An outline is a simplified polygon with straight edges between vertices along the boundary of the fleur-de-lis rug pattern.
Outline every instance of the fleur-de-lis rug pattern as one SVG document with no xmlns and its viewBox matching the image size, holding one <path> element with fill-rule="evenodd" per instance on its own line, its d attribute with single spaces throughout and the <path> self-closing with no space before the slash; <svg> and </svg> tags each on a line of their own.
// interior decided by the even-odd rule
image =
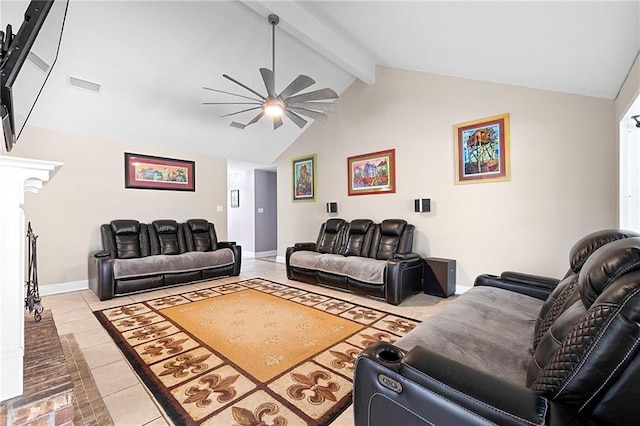
<svg viewBox="0 0 640 426">
<path fill-rule="evenodd" d="M 415 321 L 341 300 L 293 288 L 263 279 L 253 279 L 229 284 L 215 284 L 205 289 L 95 312 L 98 319 L 114 339 L 140 377 L 176 424 L 231 425 L 320 425 L 329 423 L 350 405 L 354 363 L 357 356 L 366 346 L 378 341 L 394 342 L 417 325 Z"/>
</svg>

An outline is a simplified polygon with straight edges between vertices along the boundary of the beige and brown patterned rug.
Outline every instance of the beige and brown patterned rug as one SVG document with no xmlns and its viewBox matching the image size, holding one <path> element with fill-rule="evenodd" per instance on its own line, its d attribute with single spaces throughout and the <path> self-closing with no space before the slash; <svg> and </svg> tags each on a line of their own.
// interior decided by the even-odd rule
<svg viewBox="0 0 640 426">
<path fill-rule="evenodd" d="M 253 279 L 230 284 L 213 284 L 210 288 L 95 312 L 97 317 L 110 334 L 161 405 L 176 424 L 233 425 L 315 425 L 328 424 L 350 405 L 354 362 L 358 354 L 367 346 L 378 341 L 394 342 L 416 326 L 416 321 L 341 300 L 293 288 L 263 279 Z"/>
</svg>

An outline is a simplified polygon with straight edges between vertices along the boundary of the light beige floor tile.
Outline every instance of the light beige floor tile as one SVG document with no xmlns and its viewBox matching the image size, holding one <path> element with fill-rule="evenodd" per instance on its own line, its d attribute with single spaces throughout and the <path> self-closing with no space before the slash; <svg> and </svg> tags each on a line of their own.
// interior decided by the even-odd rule
<svg viewBox="0 0 640 426">
<path fill-rule="evenodd" d="M 92 369 L 116 362 L 124 360 L 124 356 L 118 348 L 116 344 L 111 342 L 100 344 L 86 348 L 82 351 L 88 366 Z"/>
<path fill-rule="evenodd" d="M 89 331 L 98 330 L 102 330 L 103 328 L 94 315 L 93 318 L 88 318 L 71 321 L 60 324 L 56 323 L 56 326 L 58 329 L 59 334 L 75 333 L 79 333 Z"/>
<path fill-rule="evenodd" d="M 90 290 L 84 290 L 80 291 L 80 293 L 84 300 L 89 304 L 91 304 L 99 302 L 99 298 L 97 296 L 93 291 L 89 289 Z"/>
<path fill-rule="evenodd" d="M 140 383 L 104 397 L 104 401 L 116 426 L 131 426 L 144 425 L 161 417 L 161 414 L 146 392 L 141 384 Z"/>
<path fill-rule="evenodd" d="M 125 360 L 121 360 L 98 367 L 90 370 L 100 393 L 103 397 L 107 396 L 139 383 L 138 377 L 131 369 Z"/>
<path fill-rule="evenodd" d="M 144 426 L 171 426 L 174 424 L 170 422 L 162 417 L 160 417 L 148 423 L 145 423 Z"/>
<path fill-rule="evenodd" d="M 113 342 L 112 338 L 109 335 L 105 329 L 101 329 L 99 330 L 89 330 L 84 332 L 74 333 L 74 336 L 79 347 L 84 350 L 86 348 L 105 343 Z"/>
<path fill-rule="evenodd" d="M 53 311 L 53 315 L 57 326 L 65 323 L 82 320 L 95 319 L 94 315 L 86 303 L 84 304 L 78 304 L 78 308 L 74 311 L 64 312 Z M 63 332 L 58 334 L 64 334 Z"/>
</svg>

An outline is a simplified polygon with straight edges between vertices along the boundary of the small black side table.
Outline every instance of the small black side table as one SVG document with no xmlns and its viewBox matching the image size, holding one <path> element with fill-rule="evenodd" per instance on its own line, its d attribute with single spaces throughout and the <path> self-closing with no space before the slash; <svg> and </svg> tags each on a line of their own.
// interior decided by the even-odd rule
<svg viewBox="0 0 640 426">
<path fill-rule="evenodd" d="M 441 297 L 449 297 L 455 293 L 456 271 L 456 260 L 441 258 L 431 257 L 426 259 L 424 278 L 424 282 L 423 284 L 425 293 Z"/>
</svg>

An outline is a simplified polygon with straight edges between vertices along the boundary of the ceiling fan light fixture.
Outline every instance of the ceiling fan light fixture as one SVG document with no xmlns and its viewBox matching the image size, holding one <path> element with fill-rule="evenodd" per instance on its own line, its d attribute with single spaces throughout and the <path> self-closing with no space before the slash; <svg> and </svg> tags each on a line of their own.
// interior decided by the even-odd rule
<svg viewBox="0 0 640 426">
<path fill-rule="evenodd" d="M 268 100 L 263 103 L 262 107 L 264 112 L 268 115 L 272 117 L 275 117 L 282 116 L 284 110 L 283 106 L 277 101 L 275 100 Z"/>
</svg>

